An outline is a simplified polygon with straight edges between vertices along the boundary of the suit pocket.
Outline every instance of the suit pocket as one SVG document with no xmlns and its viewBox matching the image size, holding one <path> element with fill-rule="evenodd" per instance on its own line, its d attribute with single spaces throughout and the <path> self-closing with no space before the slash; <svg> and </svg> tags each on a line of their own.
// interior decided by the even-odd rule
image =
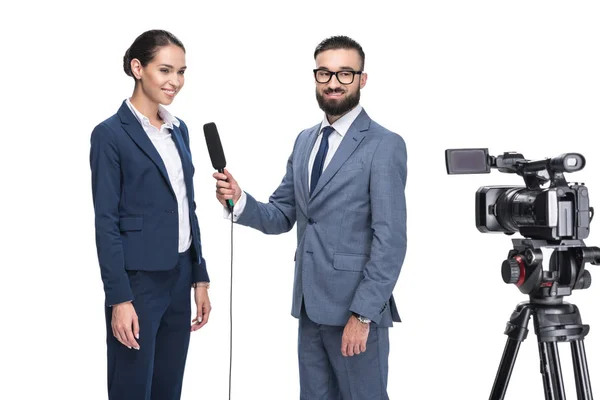
<svg viewBox="0 0 600 400">
<path fill-rule="evenodd" d="M 363 162 L 361 161 L 357 161 L 353 162 L 347 162 L 343 164 L 339 171 L 339 172 L 352 171 L 358 171 L 363 170 Z"/>
<path fill-rule="evenodd" d="M 121 232 L 130 231 L 138 231 L 142 230 L 143 226 L 143 217 L 123 217 L 119 219 L 119 228 Z"/>
<path fill-rule="evenodd" d="M 363 270 L 365 266 L 369 259 L 369 256 L 360 254 L 354 254 L 336 253 L 334 256 L 334 261 L 333 266 L 335 270 L 350 271 L 359 272 Z"/>
<path fill-rule="evenodd" d="M 130 270 L 141 269 L 144 264 L 144 256 L 145 252 L 144 245 L 143 218 L 141 215 L 136 217 L 121 217 L 119 220 L 119 226 L 125 261 L 125 269 Z M 130 282 L 137 277 L 133 275 L 129 276 Z"/>
</svg>

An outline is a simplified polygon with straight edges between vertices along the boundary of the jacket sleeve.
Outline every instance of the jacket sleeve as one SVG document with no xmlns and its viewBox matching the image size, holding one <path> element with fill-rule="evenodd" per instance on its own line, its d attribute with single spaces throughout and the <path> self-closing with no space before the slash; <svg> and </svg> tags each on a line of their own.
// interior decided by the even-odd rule
<svg viewBox="0 0 600 400">
<path fill-rule="evenodd" d="M 370 258 L 363 271 L 363 278 L 356 290 L 351 304 L 350 310 L 370 319 L 378 324 L 389 300 L 400 273 L 407 248 L 405 187 L 407 172 L 407 159 L 405 143 L 399 135 L 390 135 L 381 141 L 373 157 L 370 175 L 371 179 L 370 188 L 373 241 L 372 239 Z"/>
<path fill-rule="evenodd" d="M 192 205 L 192 210 L 193 218 L 191 218 L 191 229 L 197 231 L 199 253 L 193 262 L 192 271 L 192 282 L 210 282 L 205 259 L 203 258 L 200 231 L 198 220 L 196 214 L 196 204 L 194 199 Z M 187 148 L 191 156 L 191 150 L 189 140 L 189 134 L 187 125 L 179 118 L 182 135 Z M 194 170 L 191 175 L 193 177 Z"/>
<path fill-rule="evenodd" d="M 279 186 L 270 197 L 268 203 L 258 202 L 256 199 L 246 192 L 247 197 L 245 206 L 243 212 L 238 216 L 237 223 L 254 228 L 266 234 L 278 234 L 290 231 L 293 227 L 296 221 L 296 202 L 294 185 L 293 166 L 294 153 L 292 152 L 287 162 L 286 172 Z M 298 141 L 301 133 L 296 140 L 294 147 L 294 152 Z"/>
<path fill-rule="evenodd" d="M 125 268 L 123 249 L 119 227 L 119 215 L 118 208 L 121 195 L 121 173 L 119 155 L 113 132 L 108 126 L 102 123 L 93 130 L 91 137 L 90 161 L 92 184 L 92 192 L 95 217 L 96 246 L 104 288 L 106 305 L 111 306 L 119 303 L 133 300 L 133 295 Z"/>
</svg>

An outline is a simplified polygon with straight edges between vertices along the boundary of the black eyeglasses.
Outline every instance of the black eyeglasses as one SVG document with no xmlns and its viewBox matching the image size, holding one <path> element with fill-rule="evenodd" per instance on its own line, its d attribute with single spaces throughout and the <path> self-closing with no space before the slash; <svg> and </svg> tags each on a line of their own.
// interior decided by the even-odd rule
<svg viewBox="0 0 600 400">
<path fill-rule="evenodd" d="M 315 80 L 319 83 L 328 83 L 334 75 L 335 75 L 339 83 L 346 85 L 352 84 L 354 80 L 355 75 L 360 75 L 364 72 L 362 71 L 345 70 L 334 72 L 324 69 L 314 69 L 313 72 L 314 72 Z"/>
</svg>

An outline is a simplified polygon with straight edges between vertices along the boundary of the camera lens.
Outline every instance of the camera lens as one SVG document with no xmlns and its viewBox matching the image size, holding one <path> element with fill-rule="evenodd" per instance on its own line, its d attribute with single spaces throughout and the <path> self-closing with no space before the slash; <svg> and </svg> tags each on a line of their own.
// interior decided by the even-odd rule
<svg viewBox="0 0 600 400">
<path fill-rule="evenodd" d="M 536 224 L 535 206 L 535 201 L 539 192 L 530 190 L 523 188 L 513 188 L 505 191 L 498 199 L 496 205 L 496 216 L 500 225 L 508 232 L 517 232 L 521 226 L 530 226 Z"/>
</svg>

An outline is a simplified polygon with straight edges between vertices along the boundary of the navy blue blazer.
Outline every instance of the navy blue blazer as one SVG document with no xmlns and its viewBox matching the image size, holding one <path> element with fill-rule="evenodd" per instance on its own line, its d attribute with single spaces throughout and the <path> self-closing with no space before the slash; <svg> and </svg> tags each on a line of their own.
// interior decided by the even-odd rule
<svg viewBox="0 0 600 400">
<path fill-rule="evenodd" d="M 124 101 L 117 113 L 95 127 L 91 136 L 90 163 L 92 175 L 92 188 L 95 217 L 96 241 L 98 256 L 104 287 L 106 306 L 133 300 L 127 270 L 161 271 L 173 269 L 178 263 L 178 243 L 179 233 L 177 200 L 161 157 L 137 119 Z M 189 204 L 192 239 L 193 281 L 209 281 L 206 265 L 202 252 L 199 226 L 195 211 L 193 180 L 194 169 L 190 152 L 188 128 L 180 119 L 180 127 L 174 126 L 171 132 L 181 159 Z"/>
</svg>

